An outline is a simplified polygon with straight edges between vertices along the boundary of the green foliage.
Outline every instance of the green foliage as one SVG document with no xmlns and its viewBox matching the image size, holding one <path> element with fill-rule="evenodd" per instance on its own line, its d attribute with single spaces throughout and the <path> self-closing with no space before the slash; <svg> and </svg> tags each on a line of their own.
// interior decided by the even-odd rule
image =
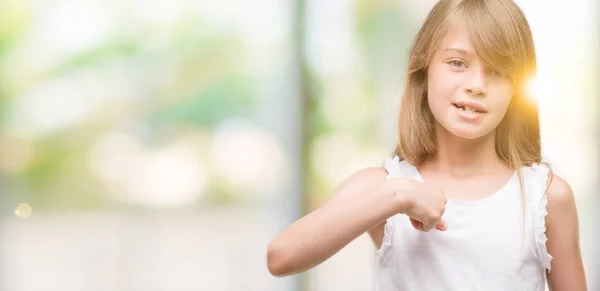
<svg viewBox="0 0 600 291">
<path fill-rule="evenodd" d="M 201 126 L 209 128 L 217 125 L 225 120 L 234 116 L 249 116 L 252 112 L 252 107 L 256 92 L 254 83 L 248 78 L 232 75 L 213 83 L 198 88 L 196 92 L 184 98 L 178 98 L 174 101 L 153 113 L 150 118 L 156 122 L 164 124 L 190 126 L 188 125 Z"/>
</svg>

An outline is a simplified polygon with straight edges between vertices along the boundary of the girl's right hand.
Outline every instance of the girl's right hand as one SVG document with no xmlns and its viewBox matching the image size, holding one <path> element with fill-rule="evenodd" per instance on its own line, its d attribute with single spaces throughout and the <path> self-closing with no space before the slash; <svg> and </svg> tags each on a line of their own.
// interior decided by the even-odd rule
<svg viewBox="0 0 600 291">
<path fill-rule="evenodd" d="M 414 228 L 418 230 L 427 232 L 433 228 L 440 230 L 445 231 L 448 227 L 442 218 L 447 200 L 445 194 L 440 190 L 434 187 L 421 182 L 410 179 L 402 178 L 396 178 L 388 180 L 392 190 L 397 196 L 400 201 L 400 207 L 399 212 L 408 216 Z"/>
</svg>

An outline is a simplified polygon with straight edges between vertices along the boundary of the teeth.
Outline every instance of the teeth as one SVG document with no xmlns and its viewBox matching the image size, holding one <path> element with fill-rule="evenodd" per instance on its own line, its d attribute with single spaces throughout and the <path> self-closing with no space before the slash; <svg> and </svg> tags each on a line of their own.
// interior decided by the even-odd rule
<svg viewBox="0 0 600 291">
<path fill-rule="evenodd" d="M 479 111 L 471 108 L 470 107 L 458 106 L 459 110 L 464 111 L 475 113 L 480 113 Z"/>
</svg>

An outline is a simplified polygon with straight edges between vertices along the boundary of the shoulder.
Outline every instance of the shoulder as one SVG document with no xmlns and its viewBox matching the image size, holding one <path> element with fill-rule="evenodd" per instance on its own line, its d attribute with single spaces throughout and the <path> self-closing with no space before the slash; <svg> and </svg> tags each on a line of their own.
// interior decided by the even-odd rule
<svg viewBox="0 0 600 291">
<path fill-rule="evenodd" d="M 552 218 L 556 217 L 563 218 L 563 215 L 574 215 L 575 211 L 575 203 L 574 194 L 570 185 L 565 179 L 554 173 L 549 165 L 544 163 L 539 163 L 526 168 L 524 173 L 525 177 L 528 181 L 532 201 L 536 206 L 541 200 L 542 204 L 541 210 L 545 208 L 547 210 L 548 218 Z"/>
<path fill-rule="evenodd" d="M 548 202 L 547 209 L 548 207 L 549 216 L 568 215 L 575 210 L 575 201 L 574 194 L 571 187 L 569 183 L 559 176 L 555 174 L 551 174 L 549 178 L 547 188 L 546 195 Z"/>
<path fill-rule="evenodd" d="M 547 195 L 555 200 L 563 200 L 568 199 L 573 197 L 573 192 L 571 187 L 569 183 L 559 176 L 555 174 L 551 174 L 548 182 L 548 186 Z"/>
</svg>

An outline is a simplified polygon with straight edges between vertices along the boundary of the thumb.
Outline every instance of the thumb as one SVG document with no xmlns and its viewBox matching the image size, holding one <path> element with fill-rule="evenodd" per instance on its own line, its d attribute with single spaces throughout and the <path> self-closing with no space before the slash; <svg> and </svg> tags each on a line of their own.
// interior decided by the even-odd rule
<svg viewBox="0 0 600 291">
<path fill-rule="evenodd" d="M 442 231 L 446 231 L 448 228 L 448 226 L 446 222 L 442 219 L 437 223 L 438 224 L 434 227 L 437 229 Z"/>
<path fill-rule="evenodd" d="M 415 219 L 411 218 L 409 218 L 410 221 L 414 229 L 415 228 L 417 230 L 423 231 L 423 223 Z"/>
</svg>

